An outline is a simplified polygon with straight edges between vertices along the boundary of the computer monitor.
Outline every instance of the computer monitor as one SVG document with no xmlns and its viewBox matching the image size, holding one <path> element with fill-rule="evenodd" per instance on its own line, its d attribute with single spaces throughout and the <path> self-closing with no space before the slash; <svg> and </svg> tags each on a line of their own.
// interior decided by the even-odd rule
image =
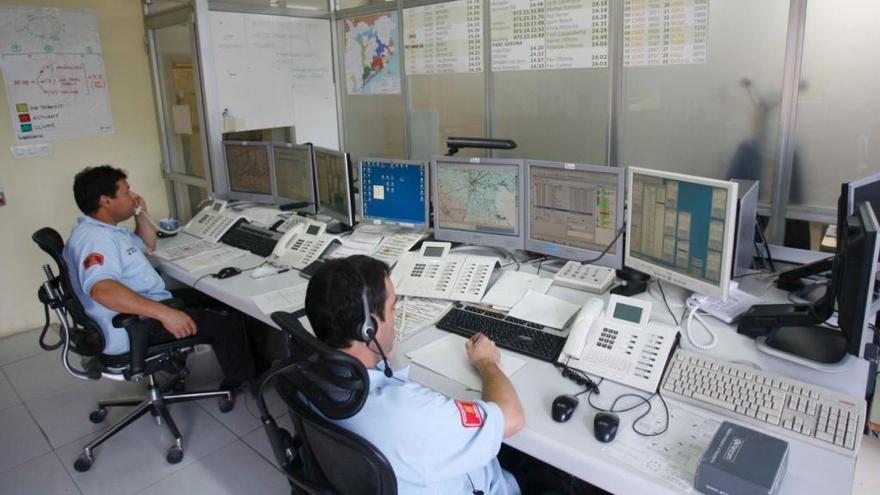
<svg viewBox="0 0 880 495">
<path fill-rule="evenodd" d="M 634 167 L 627 170 L 627 215 L 625 265 L 655 277 L 701 294 L 726 300 L 731 274 L 738 186 L 735 182 L 712 179 Z"/>
<path fill-rule="evenodd" d="M 875 291 L 876 277 L 875 262 L 880 254 L 880 243 L 878 243 L 878 232 L 880 228 L 875 212 L 877 207 L 869 202 L 856 202 L 854 215 L 848 216 L 845 227 L 838 226 L 838 260 L 839 266 L 837 270 L 838 281 L 836 285 L 837 293 L 838 326 L 847 338 L 847 352 L 860 357 L 863 332 L 872 304 Z"/>
<path fill-rule="evenodd" d="M 317 187 L 318 213 L 323 213 L 337 220 L 348 227 L 354 227 L 353 194 L 348 155 L 347 153 L 327 149 L 314 146 L 313 151 Z"/>
<path fill-rule="evenodd" d="M 524 200 L 524 165 L 523 160 L 449 157 L 435 157 L 432 161 L 431 178 L 434 209 L 434 233 L 435 239 L 508 249 L 525 249 L 523 212 L 520 206 Z"/>
<path fill-rule="evenodd" d="M 880 218 L 880 173 L 849 182 L 846 186 L 848 190 L 847 198 L 848 202 L 847 215 L 853 215 L 856 213 L 855 205 L 861 202 L 869 202 L 873 209 L 875 216 Z"/>
<path fill-rule="evenodd" d="M 264 203 L 274 203 L 274 189 L 270 145 L 264 142 L 224 141 L 223 143 L 229 189 L 228 199 L 254 201 Z"/>
<path fill-rule="evenodd" d="M 525 218 L 525 250 L 580 262 L 594 260 L 609 246 L 607 253 L 594 263 L 617 269 L 622 268 L 623 252 L 623 236 L 617 236 L 624 223 L 624 168 L 570 163 L 525 160 L 527 183 L 525 191 L 525 203 L 527 207 Z"/>
<path fill-rule="evenodd" d="M 308 203 L 308 205 L 295 210 L 307 213 L 317 213 L 317 207 L 312 149 L 310 144 L 272 143 L 272 147 L 277 203 L 281 205 L 292 203 Z"/>
<path fill-rule="evenodd" d="M 428 213 L 428 168 L 426 162 L 416 161 L 366 158 L 359 161 L 361 210 L 363 221 L 377 223 L 401 225 L 426 230 L 429 224 Z"/>
</svg>

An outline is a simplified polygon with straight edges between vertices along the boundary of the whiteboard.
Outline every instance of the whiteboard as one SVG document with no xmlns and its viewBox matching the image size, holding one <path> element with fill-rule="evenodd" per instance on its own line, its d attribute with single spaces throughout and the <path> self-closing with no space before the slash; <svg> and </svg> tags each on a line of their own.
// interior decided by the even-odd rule
<svg viewBox="0 0 880 495">
<path fill-rule="evenodd" d="M 221 109 L 224 113 L 224 130 L 240 131 L 269 128 L 295 126 L 297 142 L 308 142 L 331 149 L 339 149 L 337 126 L 336 92 L 333 75 L 330 20 L 222 12 L 211 12 L 212 36 Z"/>
</svg>

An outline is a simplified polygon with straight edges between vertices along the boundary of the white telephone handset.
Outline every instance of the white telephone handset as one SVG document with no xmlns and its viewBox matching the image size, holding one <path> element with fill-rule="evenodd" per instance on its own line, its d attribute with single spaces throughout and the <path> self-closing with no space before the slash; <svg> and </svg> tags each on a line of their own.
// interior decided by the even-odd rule
<svg viewBox="0 0 880 495">
<path fill-rule="evenodd" d="M 247 217 L 243 215 L 237 215 L 226 212 L 226 202 L 216 200 L 204 208 L 190 220 L 182 230 L 191 235 L 214 242 L 218 242 L 221 237 L 241 219 L 247 221 Z"/>
<path fill-rule="evenodd" d="M 558 361 L 564 363 L 568 358 L 579 359 L 583 351 L 589 333 L 595 320 L 600 317 L 604 306 L 602 299 L 596 298 L 590 298 L 582 307 L 572 325 L 564 347 L 559 357 Z"/>
<path fill-rule="evenodd" d="M 563 364 L 649 393 L 656 391 L 678 331 L 676 327 L 656 322 L 650 323 L 652 304 L 647 301 L 612 294 L 604 315 L 596 315 L 596 309 L 602 305 L 589 301 L 573 324 L 567 341 L 559 359 Z"/>
<path fill-rule="evenodd" d="M 485 293 L 498 259 L 494 257 L 478 256 L 466 256 L 450 254 L 451 244 L 444 242 L 423 242 L 419 254 L 406 256 L 396 264 L 391 277 L 395 282 L 398 295 L 442 299 L 450 299 L 468 302 L 479 302 Z"/>
<path fill-rule="evenodd" d="M 278 242 L 270 258 L 270 262 L 289 266 L 296 269 L 301 270 L 319 258 L 334 241 L 338 241 L 337 237 L 325 233 L 326 224 L 322 222 L 310 221 L 304 224 L 300 223 L 290 228 Z"/>
</svg>

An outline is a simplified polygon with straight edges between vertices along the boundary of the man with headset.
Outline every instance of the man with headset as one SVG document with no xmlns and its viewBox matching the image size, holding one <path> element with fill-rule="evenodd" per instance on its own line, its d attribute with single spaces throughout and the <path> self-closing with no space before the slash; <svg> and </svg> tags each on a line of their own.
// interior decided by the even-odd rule
<svg viewBox="0 0 880 495">
<path fill-rule="evenodd" d="M 307 289 L 305 308 L 317 339 L 360 360 L 368 370 L 370 382 L 369 395 L 360 413 L 337 423 L 363 437 L 379 449 L 390 462 L 397 478 L 399 493 L 443 494 L 474 493 L 511 495 L 521 493 L 512 474 L 502 470 L 496 458 L 503 439 L 517 433 L 524 425 L 524 414 L 517 395 L 511 383 L 499 368 L 500 354 L 491 339 L 479 334 L 466 342 L 465 347 L 470 361 L 483 379 L 482 401 L 455 400 L 408 380 L 408 369 L 391 371 L 386 358 L 394 352 L 395 334 L 394 328 L 396 295 L 386 264 L 369 257 L 360 255 L 328 262 L 312 278 Z"/>
</svg>

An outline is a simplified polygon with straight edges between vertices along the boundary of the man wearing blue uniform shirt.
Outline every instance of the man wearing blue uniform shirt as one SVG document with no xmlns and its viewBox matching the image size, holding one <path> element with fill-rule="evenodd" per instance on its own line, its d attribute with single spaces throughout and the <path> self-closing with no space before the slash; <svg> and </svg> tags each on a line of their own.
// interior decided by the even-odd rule
<svg viewBox="0 0 880 495">
<path fill-rule="evenodd" d="M 144 255 L 156 247 L 156 230 L 144 217 L 146 206 L 144 199 L 130 190 L 125 172 L 107 165 L 85 169 L 76 175 L 73 189 L 77 205 L 85 215 L 79 218 L 65 246 L 64 253 L 73 286 L 88 315 L 99 324 L 105 338 L 104 354 L 113 355 L 129 352 L 129 337 L 125 329 L 113 327 L 112 318 L 119 312 L 151 317 L 159 323 L 146 330 L 151 345 L 199 334 L 213 339 L 212 345 L 225 376 L 223 388 L 235 388 L 253 379 L 253 363 L 244 329 L 239 318 L 231 318 L 224 312 L 201 308 L 176 309 L 158 302 L 172 297 L 161 278 Z M 135 216 L 135 234 L 118 224 L 127 220 Z M 182 299 L 193 299 L 181 292 Z"/>
<path fill-rule="evenodd" d="M 524 425 L 523 411 L 514 388 L 499 366 L 500 354 L 495 345 L 488 337 L 478 335 L 465 343 L 470 362 L 483 379 L 482 401 L 455 400 L 408 380 L 407 369 L 390 372 L 385 357 L 393 353 L 395 342 L 395 291 L 384 263 L 364 255 L 330 261 L 316 273 L 309 283 L 306 298 L 306 312 L 316 337 L 331 346 L 360 360 L 368 370 L 371 390 L 363 408 L 354 416 L 338 423 L 363 437 L 379 449 L 389 461 L 396 475 L 399 494 L 478 494 L 513 495 L 521 493 L 512 474 L 502 470 L 496 458 L 503 439 L 516 434 Z M 370 315 L 375 321 L 376 333 L 366 341 L 356 336 L 364 324 L 364 290 Z"/>
</svg>

